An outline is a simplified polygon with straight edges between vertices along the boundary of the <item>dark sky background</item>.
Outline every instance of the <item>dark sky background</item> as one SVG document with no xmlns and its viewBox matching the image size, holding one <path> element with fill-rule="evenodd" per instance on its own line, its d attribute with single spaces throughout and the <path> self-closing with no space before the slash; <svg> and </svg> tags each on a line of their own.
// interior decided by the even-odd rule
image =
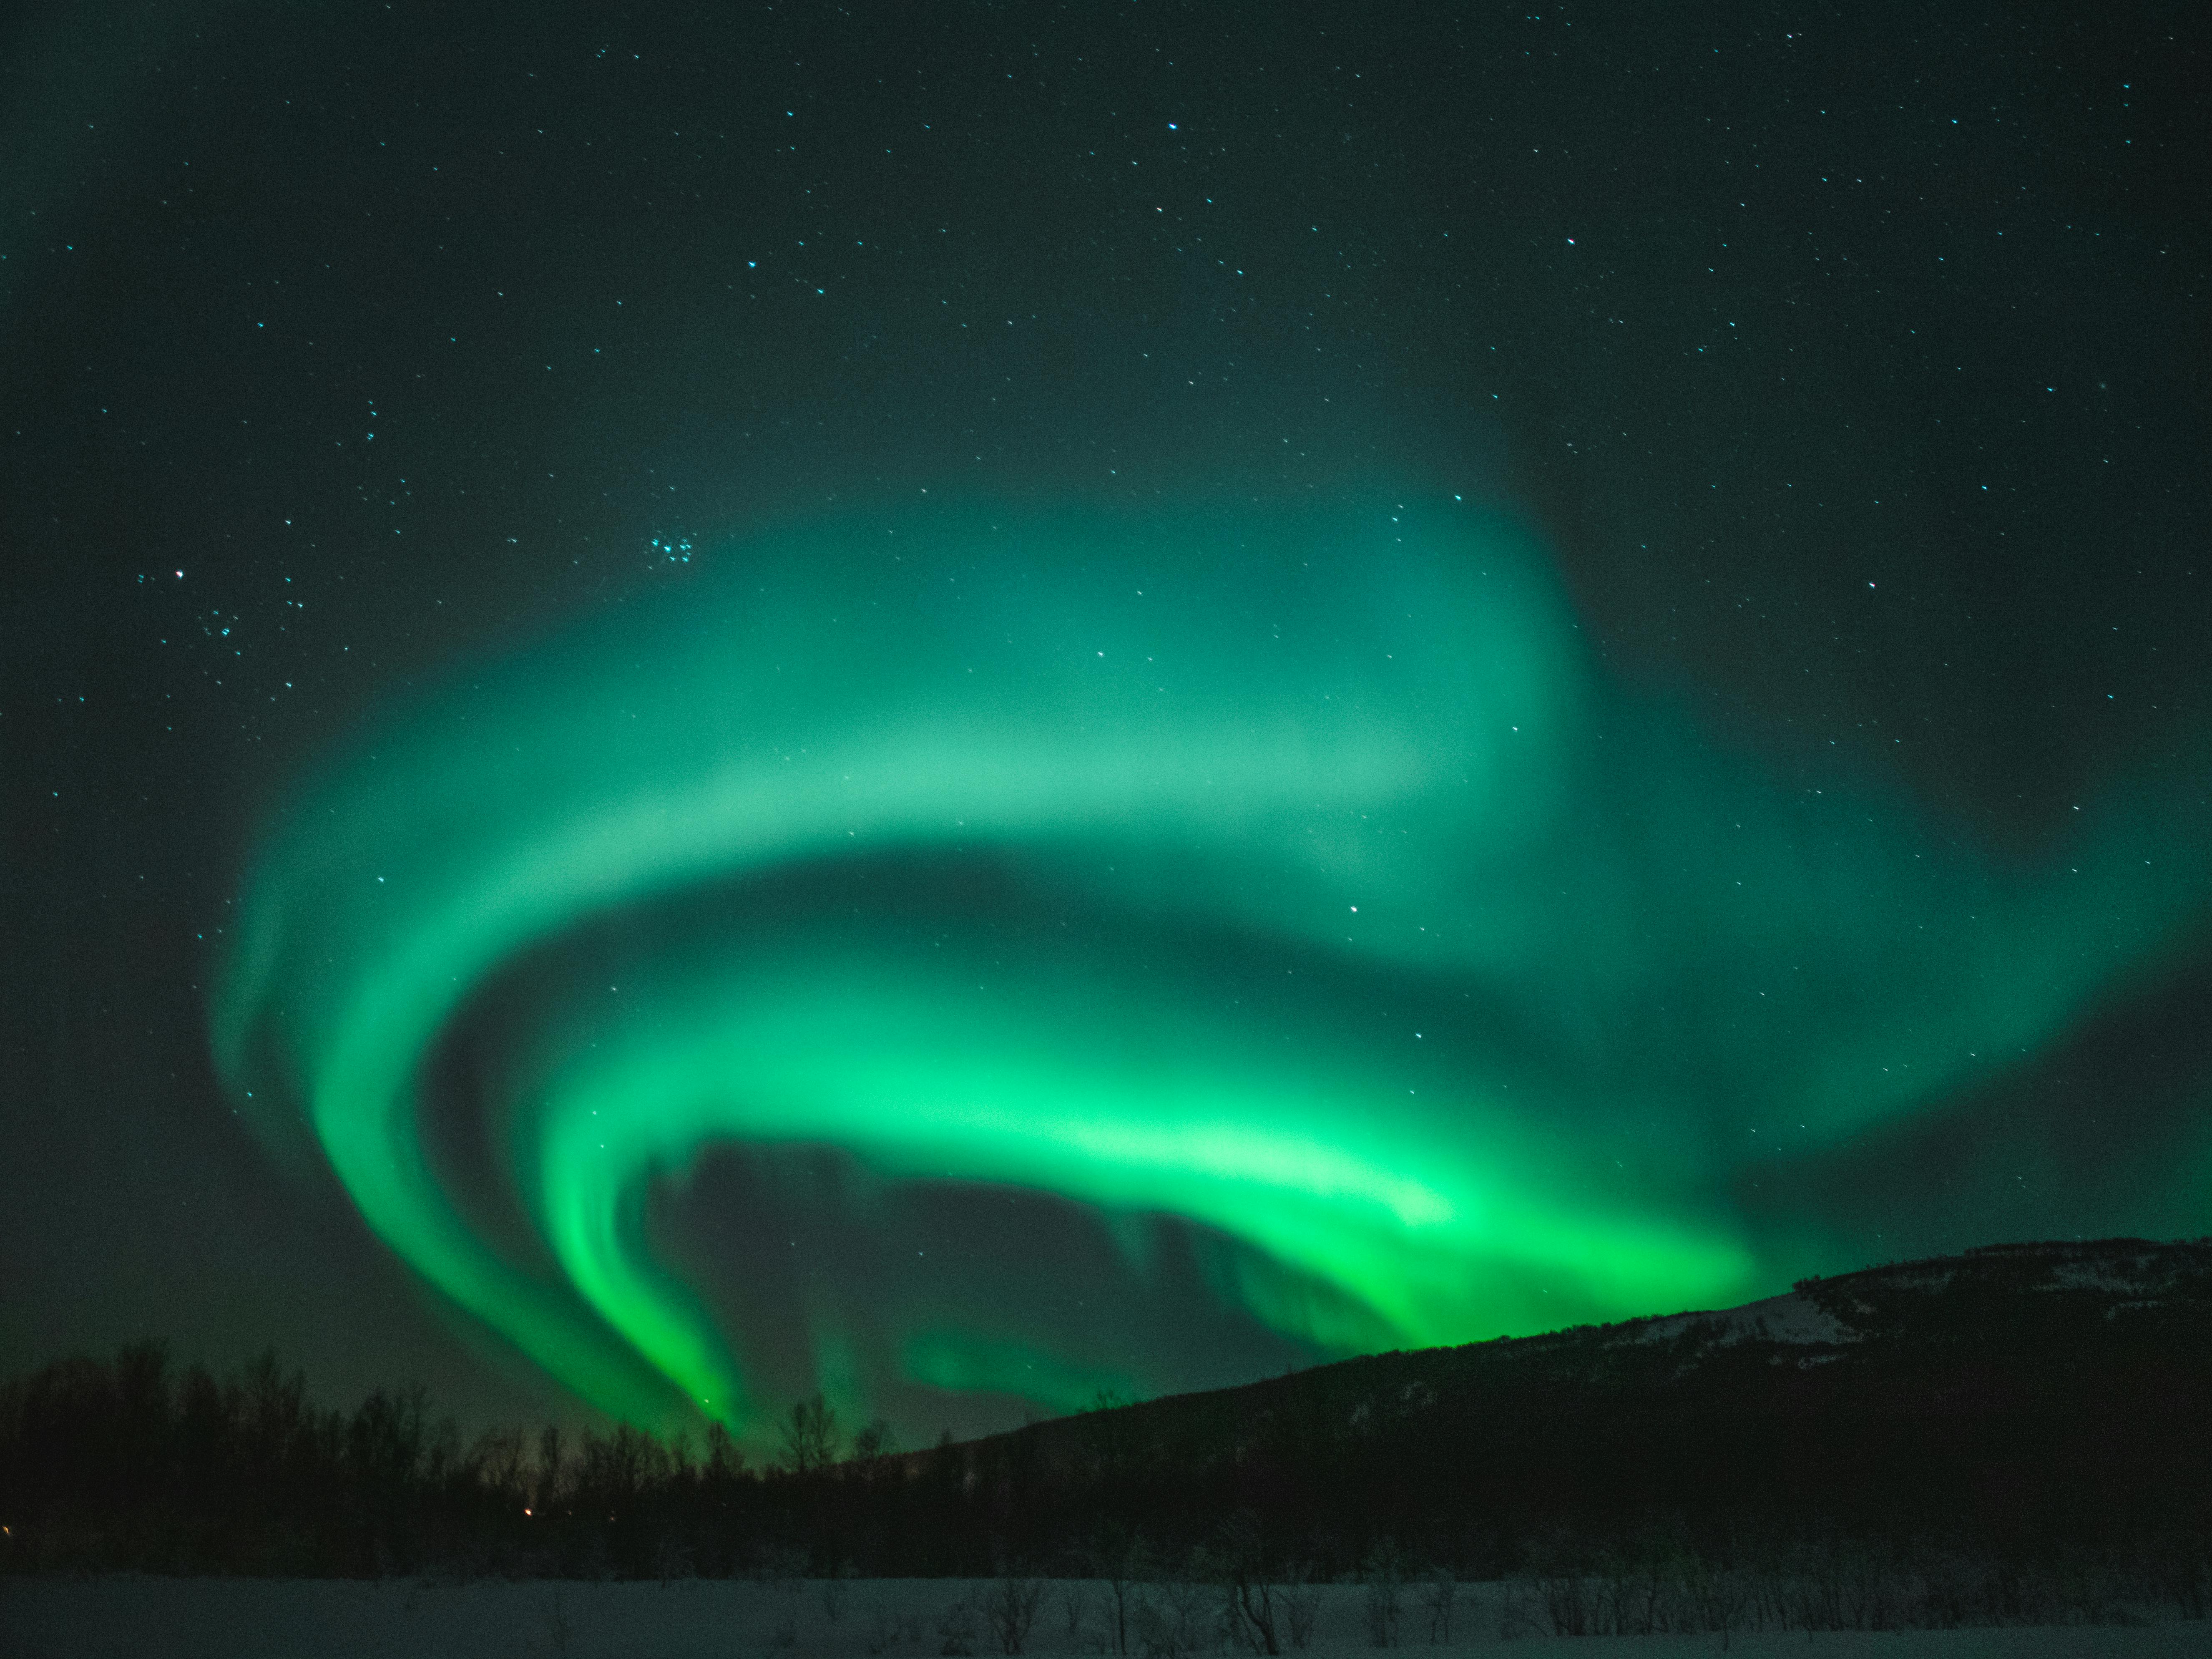
<svg viewBox="0 0 2212 1659">
<path fill-rule="evenodd" d="M 2207 702 L 2211 70 L 2199 9 L 2187 5 L 1519 6 L 27 5 L 0 30 L 0 1371 L 149 1334 L 222 1364 L 271 1341 L 331 1400 L 413 1376 L 475 1421 L 580 1409 L 531 1365 L 439 1303 L 368 1231 L 328 1171 L 286 1172 L 244 1127 L 210 1060 L 208 999 L 254 836 L 291 780 L 381 700 L 465 660 L 666 592 L 730 536 L 935 489 L 1036 503 L 1288 497 L 1391 483 L 1504 503 L 1534 526 L 1605 669 L 1786 777 L 1834 768 L 1881 781 L 1949 836 L 2032 865 L 2100 790 L 2153 780 L 2201 812 Z M 2202 1152 L 2212 1087 L 2212 943 L 2200 891 L 2175 937 L 2014 1071 L 1810 1165 L 1790 1203 L 1895 1206 L 1881 1255 L 2080 1231 L 2204 1232 L 2212 1211 L 2157 1184 Z M 1312 1356 L 1257 1329 L 1162 1346 L 1153 1382 L 1224 1383 Z M 1169 1264 L 1151 1287 L 1162 1331 L 1206 1326 L 1203 1288 Z M 990 1248 L 1080 1255 L 1077 1235 L 1044 1210 Z M 1009 1420 L 998 1395 L 943 1407 L 963 1431 Z"/>
</svg>

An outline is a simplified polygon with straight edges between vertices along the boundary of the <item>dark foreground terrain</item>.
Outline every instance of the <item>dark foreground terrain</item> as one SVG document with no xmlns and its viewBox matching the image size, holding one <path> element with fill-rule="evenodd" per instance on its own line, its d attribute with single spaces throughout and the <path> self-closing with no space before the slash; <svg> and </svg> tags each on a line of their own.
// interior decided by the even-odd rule
<svg viewBox="0 0 2212 1659">
<path fill-rule="evenodd" d="M 1752 1307 L 1350 1361 L 1246 1387 L 1101 1410 L 933 1451 L 849 1455 L 830 1421 L 795 1412 L 781 1463 L 752 1468 L 719 1435 L 700 1448 L 664 1445 L 626 1427 L 565 1445 L 558 1435 L 489 1434 L 470 1446 L 433 1423 L 420 1394 L 374 1395 L 350 1416 L 318 1409 L 271 1358 L 229 1380 L 172 1373 L 155 1346 L 52 1367 L 0 1390 L 0 1561 L 8 1575 L 92 1573 L 478 1580 L 745 1578 L 753 1588 L 858 1579 L 1085 1580 L 1117 1598 L 1134 1586 L 1212 1585 L 1207 1638 L 1293 1646 L 1289 1601 L 1306 1585 L 1399 1598 L 1407 1641 L 1444 1583 L 1515 1584 L 1528 1633 L 1800 1630 L 2203 1620 L 2212 1583 L 2212 1242 L 2010 1245 L 1813 1281 Z M 1116 1651 L 1141 1645 L 1123 1619 L 1106 1641 Z"/>
</svg>

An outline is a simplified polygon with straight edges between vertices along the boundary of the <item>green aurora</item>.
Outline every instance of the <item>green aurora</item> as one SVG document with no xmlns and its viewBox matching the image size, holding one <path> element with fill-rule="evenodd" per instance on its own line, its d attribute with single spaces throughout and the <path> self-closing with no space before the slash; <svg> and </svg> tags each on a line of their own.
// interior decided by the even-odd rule
<svg viewBox="0 0 2212 1659">
<path fill-rule="evenodd" d="M 655 1249 L 650 1195 L 717 1146 L 834 1147 L 881 1183 L 979 1183 L 1054 1194 L 1115 1229 L 1176 1216 L 1227 1241 L 1219 1291 L 1265 1324 L 1333 1352 L 1451 1342 L 1751 1298 L 1832 1259 L 1837 1241 L 1752 1224 L 1727 1194 L 1749 1159 L 1814 1154 L 1987 1081 L 2068 1029 L 2100 990 L 2150 961 L 2202 908 L 2202 854 L 2148 788 L 2082 813 L 2081 831 L 2032 869 L 1978 852 L 1877 781 L 1798 786 L 1600 673 L 1540 553 L 1510 521 L 1449 499 L 1123 515 L 971 507 L 854 517 L 734 544 L 681 592 L 613 609 L 565 636 L 465 673 L 372 726 L 297 793 L 260 848 L 215 1012 L 219 1060 L 272 1135 L 304 1122 L 368 1224 L 429 1283 L 599 1408 L 652 1427 L 708 1417 L 756 1437 L 773 1404 L 749 1393 L 746 1346 Z M 910 1381 L 1073 1403 L 1092 1376 L 1042 1332 L 963 1332 L 896 1299 L 872 1311 Z M 457 1114 L 492 1152 L 478 1171 L 449 1152 Z M 457 1031 L 473 1033 L 469 1088 L 447 1062 Z M 820 1339 L 822 1374 L 854 1372 L 834 1333 Z"/>
</svg>

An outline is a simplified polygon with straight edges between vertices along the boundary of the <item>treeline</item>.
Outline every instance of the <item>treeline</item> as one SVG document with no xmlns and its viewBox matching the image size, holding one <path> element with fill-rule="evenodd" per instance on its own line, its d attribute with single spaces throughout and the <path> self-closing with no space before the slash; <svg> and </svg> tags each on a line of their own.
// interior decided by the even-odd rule
<svg viewBox="0 0 2212 1659">
<path fill-rule="evenodd" d="M 844 1536 L 894 1466 L 878 1455 L 885 1437 L 879 1425 L 856 1437 L 867 1457 L 851 1462 L 831 1411 L 817 1398 L 795 1407 L 785 1425 L 785 1460 L 754 1468 L 717 1425 L 700 1442 L 665 1443 L 626 1425 L 599 1433 L 491 1431 L 465 1442 L 451 1418 L 434 1416 L 422 1388 L 374 1391 L 351 1413 L 316 1407 L 303 1378 L 268 1352 L 225 1379 L 198 1365 L 175 1373 L 161 1344 L 126 1346 L 110 1361 L 76 1358 L 0 1386 L 0 1570 L 371 1577 L 434 1571 L 472 1576 L 631 1577 L 806 1571 L 811 1555 L 797 1540 Z"/>
<path fill-rule="evenodd" d="M 1592 1382 L 1588 1359 L 1488 1378 L 1484 1413 L 1437 1410 L 1435 1382 L 1403 1380 L 1413 1355 L 1380 1357 L 1238 1390 L 1102 1410 L 981 1441 L 900 1455 L 876 1425 L 849 1441 L 819 1397 L 792 1408 L 774 1462 L 750 1464 L 722 1433 L 667 1444 L 625 1426 L 604 1434 L 492 1432 L 465 1442 L 417 1389 L 374 1394 L 349 1413 L 315 1407 L 301 1376 L 266 1354 L 229 1377 L 171 1368 L 158 1345 L 135 1345 L 106 1361 L 74 1359 L 0 1387 L 0 1564 L 5 1571 L 543 1577 L 1085 1577 L 1118 1586 L 1206 1581 L 1289 1614 L 1301 1583 L 1355 1580 L 1374 1588 L 1379 1618 L 1458 1580 L 1520 1578 L 1530 1628 L 1695 1628 L 1730 1605 L 1759 1619 L 1924 1622 L 1930 1610 L 2066 1605 L 2087 1616 L 2120 1591 L 2200 1617 L 2212 1593 L 2203 1393 L 2185 1386 L 2175 1413 L 2124 1411 L 2113 1419 L 2027 1418 L 1989 1406 L 1962 1417 L 1871 1416 L 1849 1379 L 1789 1411 L 1724 1371 L 1690 1391 Z"/>
<path fill-rule="evenodd" d="M 566 1440 L 555 1430 L 463 1439 L 416 1390 L 374 1394 L 349 1414 L 312 1404 L 301 1377 L 265 1356 L 228 1379 L 171 1367 L 158 1346 L 56 1365 L 0 1388 L 0 1570 L 380 1575 L 900 1577 L 1188 1577 L 1201 1556 L 1255 1583 L 1372 1575 L 1390 1560 L 1460 1580 L 1537 1576 L 1564 1585 L 1670 1562 L 1684 1583 L 1720 1584 L 1786 1560 L 1883 1562 L 1889 1581 L 1952 1583 L 1928 1563 L 1969 1560 L 2051 1578 L 2161 1563 L 2162 1583 L 2203 1585 L 2212 1510 L 2212 1243 L 2128 1241 L 2000 1249 L 1801 1284 L 1799 1297 L 1834 1323 L 1836 1340 L 1780 1340 L 1724 1319 L 1668 1320 L 1356 1359 L 1240 1388 L 1098 1410 L 975 1442 L 898 1454 L 879 1424 L 848 1438 L 818 1397 L 791 1409 L 775 1460 L 750 1464 L 722 1433 L 666 1444 L 626 1427 Z"/>
</svg>

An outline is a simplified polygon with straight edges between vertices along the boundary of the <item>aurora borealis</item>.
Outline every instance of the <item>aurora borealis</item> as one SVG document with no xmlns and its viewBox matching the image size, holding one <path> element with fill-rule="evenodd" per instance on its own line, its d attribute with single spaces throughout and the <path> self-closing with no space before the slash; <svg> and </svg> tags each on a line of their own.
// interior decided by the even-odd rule
<svg viewBox="0 0 2212 1659">
<path fill-rule="evenodd" d="M 464 1427 L 729 1429 L 758 1458 L 778 1413 L 820 1389 L 849 1432 L 880 1415 L 909 1448 L 1121 1397 L 1229 1387 L 1339 1355 L 1737 1303 L 1822 1274 L 2006 1242 L 2212 1229 L 2212 380 L 2197 16 L 1872 6 L 1817 21 L 1751 3 L 1660 12 L 1350 7 L 657 6 L 649 12 L 334 0 L 282 18 L 202 0 L 115 12 L 36 0 L 0 34 L 0 1378 L 149 1336 L 221 1373 L 270 1345 L 337 1406 L 418 1381 Z"/>
<path fill-rule="evenodd" d="M 217 1021 L 226 1070 L 270 1114 L 301 1109 L 369 1224 L 424 1277 L 611 1414 L 660 1418 L 636 1361 L 733 1429 L 755 1425 L 743 1330 L 726 1330 L 655 1255 L 647 1194 L 719 1143 L 820 1143 L 882 1179 L 1032 1188 L 1112 1218 L 1183 1217 L 1234 1243 L 1224 1294 L 1324 1352 L 1449 1342 L 1763 1295 L 1819 1259 L 1817 1243 L 1750 1226 L 1723 1195 L 1740 1165 L 1806 1154 L 2002 1070 L 2162 944 L 2203 878 L 2197 850 L 2162 823 L 2099 812 L 2044 868 L 2008 870 L 1927 837 L 1898 804 L 1845 789 L 1790 790 L 1594 672 L 1538 549 L 1507 521 L 1461 503 L 1418 501 L 1146 515 L 958 510 L 849 519 L 732 545 L 713 586 L 471 671 L 362 736 L 295 802 L 257 867 Z M 470 1096 L 501 1182 L 465 1204 L 429 1143 L 434 1053 L 514 972 L 472 1046 Z M 476 1218 L 489 1202 L 526 1219 L 530 1249 L 506 1246 Z M 876 1346 L 911 1349 L 918 1322 L 894 1302 Z"/>
</svg>

